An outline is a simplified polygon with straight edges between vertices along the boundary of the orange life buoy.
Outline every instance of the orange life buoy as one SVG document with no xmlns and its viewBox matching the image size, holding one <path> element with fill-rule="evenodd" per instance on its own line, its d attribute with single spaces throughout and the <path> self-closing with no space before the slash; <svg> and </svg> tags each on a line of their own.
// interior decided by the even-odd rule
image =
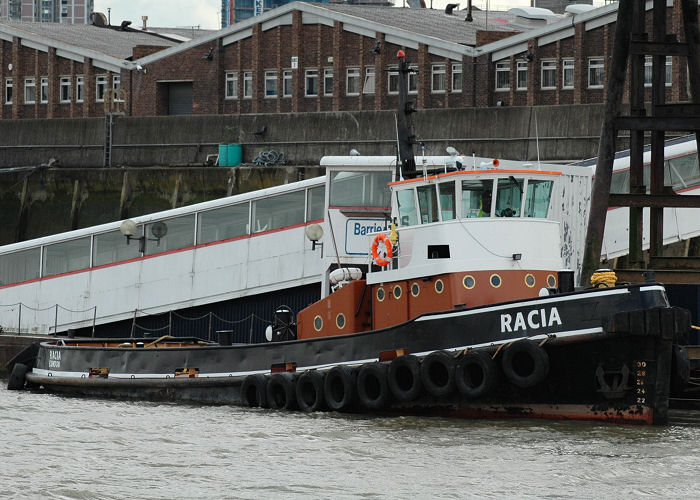
<svg viewBox="0 0 700 500">
<path fill-rule="evenodd" d="M 385 234 L 381 233 L 374 238 L 371 248 L 372 250 L 372 255 L 373 259 L 378 266 L 384 267 L 388 265 L 393 257 L 393 246 L 391 242 Z M 379 242 L 383 242 L 386 248 L 386 258 L 379 256 L 378 251 Z"/>
</svg>

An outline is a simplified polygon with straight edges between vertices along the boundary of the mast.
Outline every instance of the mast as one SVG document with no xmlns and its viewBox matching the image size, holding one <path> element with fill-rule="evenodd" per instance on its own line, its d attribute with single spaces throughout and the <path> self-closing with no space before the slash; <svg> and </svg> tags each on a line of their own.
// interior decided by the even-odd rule
<svg viewBox="0 0 700 500">
<path fill-rule="evenodd" d="M 415 142 L 415 137 L 411 118 L 411 114 L 415 112 L 411 102 L 408 101 L 408 74 L 416 70 L 410 69 L 405 57 L 405 51 L 399 50 L 396 55 L 399 60 L 398 71 L 398 77 L 399 95 L 397 115 L 397 137 L 399 158 L 403 175 L 407 177 L 414 177 L 416 170 L 416 166 L 414 157 L 413 146 Z M 396 178 L 400 177 L 397 171 Z"/>
</svg>

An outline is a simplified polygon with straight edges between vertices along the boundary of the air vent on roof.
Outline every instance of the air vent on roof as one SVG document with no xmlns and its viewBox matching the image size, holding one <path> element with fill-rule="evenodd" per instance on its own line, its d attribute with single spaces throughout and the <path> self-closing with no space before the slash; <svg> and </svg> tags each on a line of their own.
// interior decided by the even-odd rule
<svg viewBox="0 0 700 500">
<path fill-rule="evenodd" d="M 445 14 L 450 15 L 452 15 L 454 9 L 458 8 L 459 6 L 459 4 L 455 3 L 450 3 L 446 5 L 445 10 Z"/>
<path fill-rule="evenodd" d="M 99 12 L 93 12 L 90 16 L 90 20 L 91 22 L 94 26 L 103 27 L 107 26 L 108 24 L 107 18 L 103 13 Z"/>
</svg>

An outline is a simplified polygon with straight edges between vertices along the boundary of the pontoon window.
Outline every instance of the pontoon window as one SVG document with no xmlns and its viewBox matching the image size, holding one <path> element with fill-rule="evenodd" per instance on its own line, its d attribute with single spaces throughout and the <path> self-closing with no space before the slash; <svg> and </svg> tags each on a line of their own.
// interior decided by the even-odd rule
<svg viewBox="0 0 700 500">
<path fill-rule="evenodd" d="M 145 229 L 146 233 L 146 255 L 150 255 L 154 254 L 194 246 L 194 234 L 195 214 L 183 216 L 147 224 Z"/>
<path fill-rule="evenodd" d="M 39 278 L 40 268 L 40 248 L 32 248 L 30 249 L 16 252 L 0 256 L 0 285 L 4 285 L 26 281 Z"/>
<path fill-rule="evenodd" d="M 370 172 L 331 172 L 331 181 L 330 205 L 336 207 L 390 207 L 390 191 L 387 185 L 391 180 L 391 171 L 372 171 Z"/>
<path fill-rule="evenodd" d="M 300 224 L 304 222 L 304 207 L 305 191 L 297 191 L 291 193 L 280 195 L 258 200 L 253 203 L 253 232 L 260 232 Z"/>
<path fill-rule="evenodd" d="M 418 219 L 414 193 L 414 189 L 405 189 L 403 190 L 397 191 L 397 199 L 399 211 L 399 220 L 401 226 L 410 226 L 418 224 Z"/>
<path fill-rule="evenodd" d="M 85 237 L 77 239 L 45 246 L 43 256 L 43 276 L 50 276 L 82 269 L 88 268 L 90 264 L 90 237 Z"/>
<path fill-rule="evenodd" d="M 553 183 L 553 181 L 529 179 L 527 186 L 527 192 L 524 216 L 526 217 L 541 218 L 546 218 L 547 216 L 550 200 Z"/>
<path fill-rule="evenodd" d="M 242 203 L 202 212 L 198 216 L 197 244 L 201 244 L 233 238 L 248 234 L 249 218 L 249 203 Z"/>
<path fill-rule="evenodd" d="M 438 184 L 441 219 L 444 220 L 450 220 L 455 219 L 456 215 L 455 208 L 455 186 L 454 182 L 446 182 Z"/>
<path fill-rule="evenodd" d="M 93 266 L 98 266 L 120 261 L 136 258 L 140 256 L 139 249 L 139 242 L 132 239 L 127 245 L 127 238 L 118 230 L 95 235 L 93 239 Z M 137 230 L 140 232 L 144 229 L 140 225 Z M 137 238 L 143 233 L 132 235 Z"/>
<path fill-rule="evenodd" d="M 700 183 L 700 173 L 698 169 L 698 160 L 697 153 L 674 158 L 666 162 L 670 178 L 670 183 L 675 190 L 696 186 Z"/>
<path fill-rule="evenodd" d="M 490 217 L 491 209 L 493 186 L 493 181 L 489 180 L 476 180 L 470 179 L 462 181 L 462 193 L 461 210 L 463 218 Z"/>
<path fill-rule="evenodd" d="M 439 221 L 439 215 L 437 201 L 436 190 L 434 185 L 428 185 L 426 186 L 418 186 L 417 191 L 421 223 L 429 223 Z"/>
<path fill-rule="evenodd" d="M 319 220 L 324 218 L 325 196 L 325 186 L 321 186 L 317 187 L 311 188 L 307 190 L 307 216 L 306 220 L 309 221 Z"/>
<path fill-rule="evenodd" d="M 496 202 L 496 216 L 503 217 L 520 217 L 521 204 L 523 192 L 523 178 L 517 179 L 512 176 L 506 178 L 498 179 L 498 188 Z"/>
</svg>

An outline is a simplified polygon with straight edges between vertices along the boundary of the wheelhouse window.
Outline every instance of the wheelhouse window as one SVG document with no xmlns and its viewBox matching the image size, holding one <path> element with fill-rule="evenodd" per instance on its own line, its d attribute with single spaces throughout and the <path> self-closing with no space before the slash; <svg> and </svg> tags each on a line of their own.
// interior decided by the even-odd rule
<svg viewBox="0 0 700 500">
<path fill-rule="evenodd" d="M 324 68 L 324 95 L 329 96 L 333 96 L 333 85 L 334 81 L 333 74 L 333 68 Z"/>
<path fill-rule="evenodd" d="M 195 214 L 184 216 L 168 219 L 147 224 L 145 228 L 146 240 L 146 255 L 150 255 L 194 246 Z"/>
<path fill-rule="evenodd" d="M 0 255 L 0 285 L 4 285 L 36 279 L 40 277 L 40 261 L 41 249 L 38 247 L 7 254 Z"/>
<path fill-rule="evenodd" d="M 133 240 L 128 242 L 124 235 L 118 229 L 110 232 L 95 235 L 93 239 L 93 266 L 99 266 L 121 261 L 137 258 L 140 256 L 139 249 L 139 242 Z M 137 238 L 143 234 L 143 225 L 136 226 L 141 233 L 133 236 Z"/>
<path fill-rule="evenodd" d="M 398 204 L 400 226 L 410 226 L 418 224 L 418 213 L 415 200 L 414 189 L 410 188 L 397 191 L 396 195 Z"/>
<path fill-rule="evenodd" d="M 24 104 L 34 104 L 36 101 L 36 82 L 35 78 L 26 78 L 24 84 L 25 82 L 24 91 Z"/>
<path fill-rule="evenodd" d="M 43 252 L 43 276 L 51 276 L 55 275 L 87 268 L 90 266 L 90 236 L 45 246 Z"/>
<path fill-rule="evenodd" d="M 588 88 L 603 88 L 604 84 L 604 59 L 600 58 L 592 58 L 588 60 Z"/>
<path fill-rule="evenodd" d="M 228 206 L 202 212 L 198 214 L 197 235 L 197 243 L 202 244 L 239 237 L 248 234 L 249 226 L 249 202 Z"/>
<path fill-rule="evenodd" d="M 435 186 L 431 184 L 426 186 L 417 186 L 417 195 L 418 199 L 421 223 L 425 224 L 439 221 L 439 215 L 436 191 Z"/>
<path fill-rule="evenodd" d="M 375 94 L 375 67 L 365 67 L 365 75 L 363 87 L 363 94 Z"/>
<path fill-rule="evenodd" d="M 248 99 L 252 98 L 253 92 L 253 75 L 252 71 L 245 71 L 243 74 L 243 98 Z"/>
<path fill-rule="evenodd" d="M 445 64 L 433 64 L 431 70 L 431 91 L 434 93 L 444 93 L 446 90 L 446 69 Z"/>
<path fill-rule="evenodd" d="M 306 221 L 320 220 L 324 218 L 325 204 L 325 186 L 318 186 L 307 190 L 307 210 Z"/>
<path fill-rule="evenodd" d="M 562 59 L 562 89 L 570 89 L 574 88 L 574 59 Z"/>
<path fill-rule="evenodd" d="M 516 64 L 516 90 L 526 90 L 527 86 L 528 62 L 524 61 L 518 61 Z"/>
<path fill-rule="evenodd" d="M 225 72 L 225 99 L 237 99 L 238 95 L 238 72 L 230 72 Z"/>
<path fill-rule="evenodd" d="M 277 89 L 278 79 L 278 75 L 277 71 L 266 71 L 264 76 L 265 78 L 265 98 L 272 98 L 277 97 L 278 93 Z"/>
<path fill-rule="evenodd" d="M 333 171 L 330 178 L 330 205 L 334 207 L 364 207 L 385 208 L 390 206 L 390 191 L 387 185 L 391 180 L 392 173 L 388 171 L 347 172 L 341 171 Z"/>
<path fill-rule="evenodd" d="M 456 215 L 455 200 L 455 183 L 451 181 L 449 182 L 445 182 L 438 184 L 441 220 L 450 220 L 455 219 Z"/>
<path fill-rule="evenodd" d="M 541 64 L 541 89 L 556 89 L 556 78 L 557 60 L 543 60 Z"/>
<path fill-rule="evenodd" d="M 462 181 L 461 216 L 465 218 L 490 217 L 492 205 L 493 181 L 489 180 L 468 179 Z"/>
<path fill-rule="evenodd" d="M 60 102 L 66 103 L 71 101 L 71 76 L 66 76 L 64 77 L 60 77 Z"/>
<path fill-rule="evenodd" d="M 462 64 L 453 64 L 451 68 L 452 69 L 451 78 L 451 91 L 454 93 L 458 93 L 462 92 L 463 82 Z"/>
<path fill-rule="evenodd" d="M 548 213 L 553 183 L 553 181 L 543 180 L 529 179 L 527 183 L 527 192 L 524 213 L 524 217 L 541 218 L 546 218 Z"/>
<path fill-rule="evenodd" d="M 253 232 L 256 233 L 304 223 L 305 191 L 296 191 L 289 193 L 270 197 L 254 201 L 252 205 L 253 217 Z"/>
<path fill-rule="evenodd" d="M 510 89 L 510 62 L 500 62 L 496 64 L 495 85 L 495 91 L 506 91 Z"/>
<path fill-rule="evenodd" d="M 360 69 L 361 68 L 347 68 L 346 73 L 346 95 L 352 96 L 359 95 Z"/>
<path fill-rule="evenodd" d="M 285 70 L 283 73 L 283 97 L 291 97 L 292 95 L 293 84 L 292 75 L 292 70 Z"/>
<path fill-rule="evenodd" d="M 319 78 L 317 69 L 309 69 L 305 71 L 305 97 L 313 97 L 318 96 L 319 89 L 319 85 L 318 78 Z"/>
<path fill-rule="evenodd" d="M 521 204 L 522 200 L 524 179 L 511 177 L 498 179 L 497 186 L 497 192 L 495 212 L 496 217 L 519 217 L 521 212 Z"/>
</svg>

